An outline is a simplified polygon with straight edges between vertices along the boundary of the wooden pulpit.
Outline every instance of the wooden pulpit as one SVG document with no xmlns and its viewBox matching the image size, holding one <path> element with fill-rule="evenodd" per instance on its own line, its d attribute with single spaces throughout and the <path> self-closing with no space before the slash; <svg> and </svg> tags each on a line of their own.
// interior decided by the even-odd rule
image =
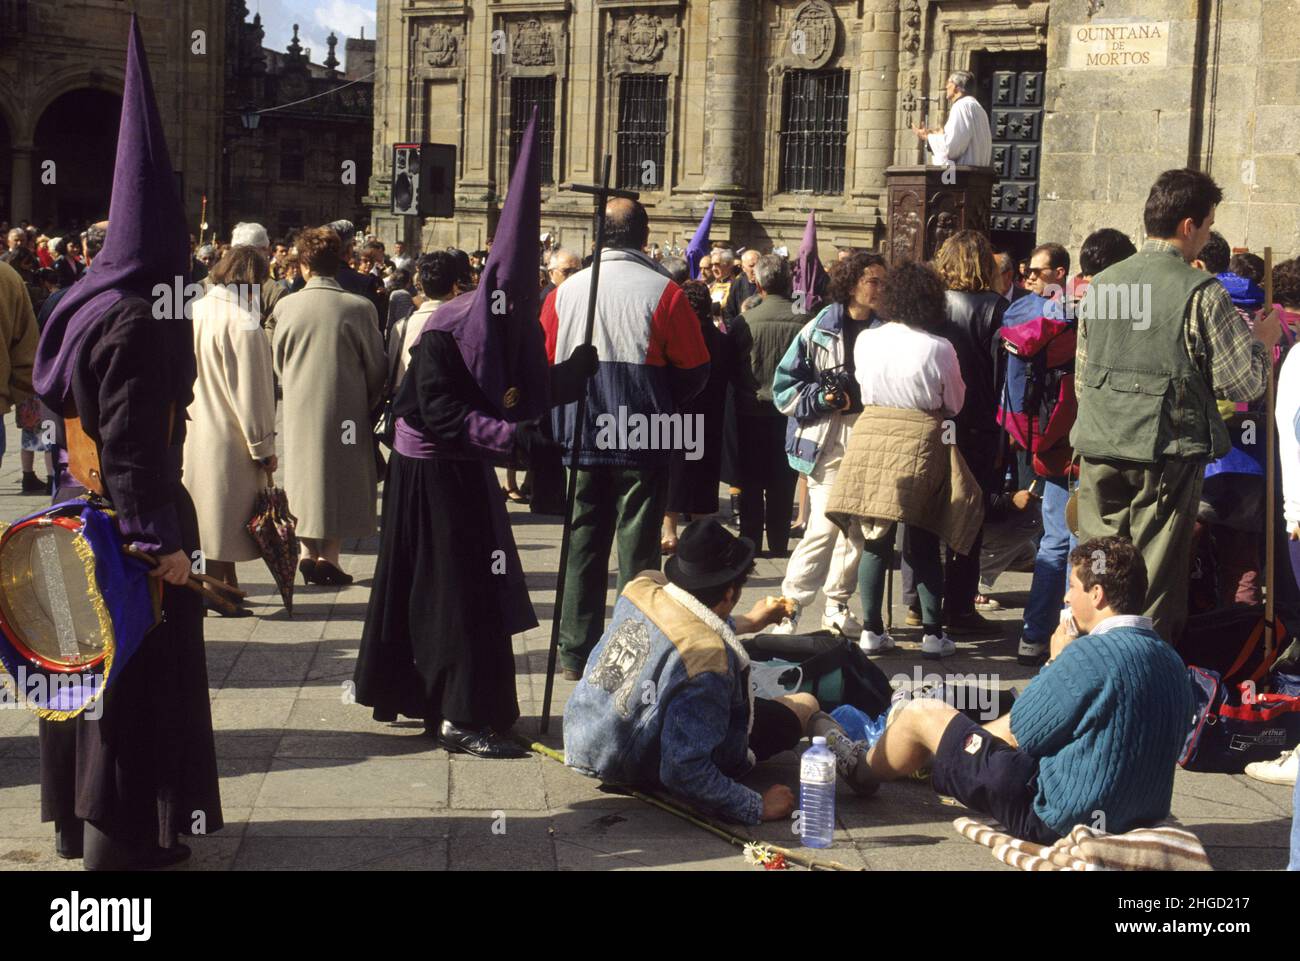
<svg viewBox="0 0 1300 961">
<path fill-rule="evenodd" d="M 947 168 L 941 166 L 907 165 L 887 167 L 888 215 L 885 255 L 891 264 L 908 259 L 930 260 L 948 237 L 961 230 L 971 229 L 988 234 L 992 191 L 997 174 L 993 167 L 956 166 L 944 181 Z"/>
</svg>

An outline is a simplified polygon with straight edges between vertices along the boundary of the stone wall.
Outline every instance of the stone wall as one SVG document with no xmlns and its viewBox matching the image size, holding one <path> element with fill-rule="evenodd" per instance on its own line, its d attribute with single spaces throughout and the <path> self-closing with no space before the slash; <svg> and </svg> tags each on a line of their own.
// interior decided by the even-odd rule
<svg viewBox="0 0 1300 961">
<path fill-rule="evenodd" d="M 1225 200 L 1217 212 L 1218 229 L 1233 247 L 1273 247 L 1279 257 L 1300 251 L 1300 128 L 1300 31 L 1300 0 L 1246 0 L 1218 5 L 1205 0 L 1110 0 L 1093 16 L 1091 0 L 1053 0 L 1048 38 L 1048 74 L 1040 212 L 1039 239 L 1059 241 L 1074 251 L 1089 232 L 1104 226 L 1117 227 L 1139 241 L 1142 235 L 1142 209 L 1151 184 L 1162 170 L 1191 165 L 1210 171 L 1224 189 Z M 1071 46 L 1083 43 L 1082 27 L 1124 24 L 1135 26 L 1168 23 L 1164 65 L 1113 65 L 1108 61 L 1071 60 Z"/>
<path fill-rule="evenodd" d="M 428 248 L 450 244 L 477 249 L 491 232 L 508 176 L 509 78 L 522 71 L 557 75 L 556 184 L 598 180 L 603 155 L 616 152 L 618 77 L 641 70 L 669 76 L 671 113 L 664 188 L 645 192 L 655 241 L 685 245 L 711 199 L 719 203 L 712 237 L 735 244 L 797 248 L 807 214 L 816 211 L 823 259 L 838 245 L 877 247 L 885 242 L 885 167 L 920 162 L 924 153 L 911 127 L 944 120 L 943 83 L 950 70 L 969 69 L 981 54 L 1047 52 L 1046 105 L 1040 173 L 1038 239 L 1062 241 L 1073 249 L 1097 226 L 1118 226 L 1137 238 L 1146 191 L 1160 170 L 1192 164 L 1211 171 L 1227 191 L 1218 219 L 1233 246 L 1273 245 L 1280 254 L 1300 248 L 1300 135 L 1295 128 L 1300 90 L 1300 0 L 559 0 L 379 0 L 374 172 L 368 197 L 380 235 Z M 786 69 L 836 67 L 850 71 L 845 190 L 835 197 L 780 192 L 781 79 Z M 392 144 L 427 139 L 458 145 L 457 214 L 449 220 L 414 223 L 387 213 Z M 1117 23 L 1164 24 L 1156 57 L 1148 38 L 1089 63 L 1070 60 L 1078 29 Z M 591 202 L 555 187 L 543 190 L 543 228 L 583 251 L 590 242 Z M 795 53 L 794 30 L 824 24 L 833 17 L 829 42 Z M 530 64 L 517 61 L 519 31 L 535 35 L 527 49 L 549 51 Z"/>
<path fill-rule="evenodd" d="M 0 125 L 7 128 L 11 152 L 8 220 L 31 219 L 51 206 L 36 191 L 57 191 L 58 184 L 40 183 L 42 157 L 36 155 L 35 134 L 42 115 L 62 94 L 87 88 L 121 96 L 130 16 L 129 6 L 113 0 L 84 0 L 76 5 L 75 15 L 69 15 L 68 4 L 57 0 L 31 0 L 25 29 L 0 35 Z M 210 205 L 219 203 L 219 173 L 226 3 L 222 0 L 137 0 L 133 5 L 139 16 L 173 165 L 183 178 L 185 207 L 193 230 L 197 234 L 202 194 L 207 191 Z M 193 35 L 195 30 L 205 30 L 206 53 L 195 54 Z M 69 141 L 77 137 L 76 129 L 67 130 Z"/>
</svg>

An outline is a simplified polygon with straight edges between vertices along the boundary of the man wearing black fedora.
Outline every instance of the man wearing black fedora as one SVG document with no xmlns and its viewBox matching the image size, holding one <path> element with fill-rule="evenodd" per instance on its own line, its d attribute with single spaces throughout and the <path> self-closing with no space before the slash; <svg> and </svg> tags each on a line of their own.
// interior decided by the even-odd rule
<svg viewBox="0 0 1300 961">
<path fill-rule="evenodd" d="M 701 809 L 747 824 L 789 817 L 796 805 L 791 788 L 778 783 L 761 794 L 737 782 L 758 762 L 794 747 L 807 734 L 825 735 L 834 740 L 840 771 L 861 794 L 877 787 L 858 745 L 852 745 L 811 694 L 799 693 L 771 700 L 755 697 L 750 682 L 749 657 L 736 635 L 753 633 L 788 616 L 784 599 L 766 597 L 744 615 L 732 615 L 753 565 L 755 546 L 750 539 L 734 536 L 712 518 L 692 522 L 680 536 L 677 550 L 662 573 L 648 570 L 630 581 L 620 596 L 611 622 L 590 656 L 584 674 L 565 707 L 565 764 L 611 784 L 662 786 Z"/>
</svg>

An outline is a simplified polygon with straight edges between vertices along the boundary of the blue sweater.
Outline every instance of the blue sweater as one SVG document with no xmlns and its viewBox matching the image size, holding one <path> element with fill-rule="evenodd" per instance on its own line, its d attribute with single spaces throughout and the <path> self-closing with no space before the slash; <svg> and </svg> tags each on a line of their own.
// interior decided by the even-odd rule
<svg viewBox="0 0 1300 961">
<path fill-rule="evenodd" d="M 1036 676 L 1012 707 L 1011 730 L 1021 749 L 1039 759 L 1038 791 L 1033 808 L 1042 821 L 1064 836 L 1077 824 L 1090 824 L 1114 834 L 1165 818 L 1169 815 L 1176 762 L 1190 726 L 1194 706 L 1186 668 L 1174 650 L 1152 631 L 1128 626 L 1078 638 Z"/>
</svg>

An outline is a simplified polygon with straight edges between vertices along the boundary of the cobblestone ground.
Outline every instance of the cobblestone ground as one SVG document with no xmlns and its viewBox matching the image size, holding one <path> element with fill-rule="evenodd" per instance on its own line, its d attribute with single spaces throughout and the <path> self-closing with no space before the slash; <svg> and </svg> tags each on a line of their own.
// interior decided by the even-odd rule
<svg viewBox="0 0 1300 961">
<path fill-rule="evenodd" d="M 347 697 L 375 561 L 377 538 L 349 545 L 343 564 L 357 581 L 345 589 L 297 586 L 295 618 L 288 619 L 261 563 L 240 564 L 239 574 L 258 616 L 251 619 L 206 619 L 207 657 L 226 829 L 193 841 L 194 858 L 180 870 L 261 869 L 513 869 L 670 869 L 749 870 L 736 847 L 640 800 L 601 792 L 597 784 L 542 756 L 500 763 L 448 755 L 423 736 L 420 723 L 379 724 Z M 862 801 L 841 787 L 835 845 L 829 856 L 847 865 L 876 869 L 1005 870 L 985 850 L 957 837 L 950 824 L 964 809 L 943 804 L 926 783 L 885 784 L 875 798 Z M 1241 777 L 1178 772 L 1172 812 L 1202 839 L 1220 869 L 1279 869 L 1285 866 L 1292 791 Z M 39 821 L 36 719 L 22 710 L 0 710 L 0 869 L 76 869 L 81 862 L 63 862 L 53 854 L 52 827 Z M 523 734 L 538 736 L 561 532 L 559 523 L 510 507 L 540 627 L 514 639 Z M 997 584 L 999 636 L 959 642 L 959 655 L 943 663 L 944 672 L 984 674 L 998 686 L 1022 686 L 1032 672 L 1015 664 L 1016 638 L 1029 575 L 1012 573 Z M 9 417 L 8 451 L 0 468 L 0 517 L 10 521 L 41 507 L 41 498 L 19 496 L 19 437 Z M 898 627 L 901 650 L 878 660 L 887 675 L 928 673 L 934 665 L 919 658 L 919 631 Z M 778 593 L 785 562 L 761 559 L 741 601 L 743 610 L 764 594 Z M 797 783 L 797 758 L 790 752 L 761 765 L 747 782 L 759 790 L 774 782 Z M 558 678 L 548 746 L 562 746 L 562 707 L 573 685 Z M 782 845 L 795 845 L 788 823 L 757 828 L 752 835 Z M 896 605 L 893 622 L 901 626 L 904 610 Z M 820 605 L 805 615 L 816 627 Z"/>
</svg>

